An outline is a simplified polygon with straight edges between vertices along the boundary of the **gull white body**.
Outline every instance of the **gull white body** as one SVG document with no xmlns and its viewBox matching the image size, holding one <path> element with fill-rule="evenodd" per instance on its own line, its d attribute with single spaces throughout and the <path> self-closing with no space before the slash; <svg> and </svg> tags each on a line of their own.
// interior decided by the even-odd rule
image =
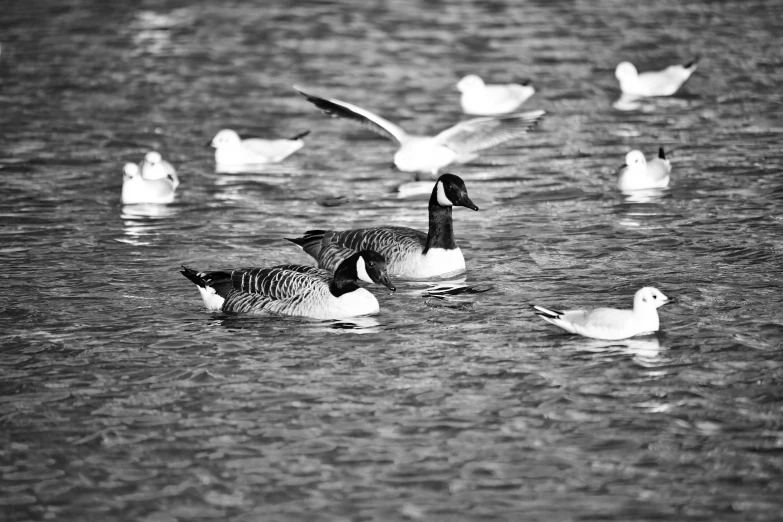
<svg viewBox="0 0 783 522">
<path fill-rule="evenodd" d="M 395 124 L 369 111 L 340 100 L 323 98 L 309 94 L 294 86 L 307 100 L 330 116 L 344 118 L 356 121 L 372 131 L 399 143 L 400 147 L 394 156 L 394 165 L 400 170 L 406 172 L 428 173 L 434 176 L 443 168 L 454 163 L 465 163 L 478 157 L 480 151 L 519 137 L 535 126 L 545 113 L 541 110 L 496 117 L 476 118 L 458 123 L 434 136 L 411 135 Z"/>
<path fill-rule="evenodd" d="M 647 161 L 640 150 L 633 150 L 627 153 L 625 163 L 618 173 L 617 186 L 620 191 L 625 192 L 639 190 L 667 188 L 670 182 L 671 163 L 665 156 L 664 150 L 660 147 L 658 156 Z"/>
<path fill-rule="evenodd" d="M 146 154 L 144 159 L 139 165 L 142 178 L 146 180 L 157 180 L 169 178 L 175 190 L 179 184 L 178 177 L 175 168 L 156 151 L 151 151 Z"/>
<path fill-rule="evenodd" d="M 658 290 L 652 287 L 645 287 L 636 292 L 634 299 L 634 305 L 632 310 L 623 310 L 611 308 L 600 308 L 589 311 L 580 310 L 560 311 L 554 311 L 538 305 L 532 305 L 539 317 L 569 332 L 591 338 L 603 340 L 619 340 L 658 331 L 659 327 L 659 320 L 657 308 L 671 301 Z"/>
<path fill-rule="evenodd" d="M 124 173 L 121 200 L 123 204 L 167 204 L 174 201 L 176 185 L 174 180 L 167 176 L 162 178 L 152 179 L 145 179 L 142 174 L 139 166 L 133 163 L 127 163 L 123 168 Z"/>
<path fill-rule="evenodd" d="M 304 142 L 301 138 L 307 134 L 306 132 L 289 139 L 264 139 L 256 138 L 242 139 L 235 131 L 228 129 L 223 129 L 211 140 L 211 146 L 215 148 L 215 160 L 218 168 L 236 168 L 246 166 L 250 167 L 280 162 L 304 146 Z"/>
<path fill-rule="evenodd" d="M 629 62 L 622 62 L 616 67 L 615 75 L 619 82 L 622 93 L 629 96 L 642 97 L 671 96 L 689 79 L 698 66 L 695 60 L 685 65 L 672 65 L 662 70 L 639 73 L 634 65 Z"/>
<path fill-rule="evenodd" d="M 460 101 L 464 114 L 489 116 L 509 113 L 515 110 L 536 92 L 531 85 L 513 84 L 486 84 L 478 75 L 467 75 L 458 82 L 457 89 L 462 93 Z"/>
</svg>

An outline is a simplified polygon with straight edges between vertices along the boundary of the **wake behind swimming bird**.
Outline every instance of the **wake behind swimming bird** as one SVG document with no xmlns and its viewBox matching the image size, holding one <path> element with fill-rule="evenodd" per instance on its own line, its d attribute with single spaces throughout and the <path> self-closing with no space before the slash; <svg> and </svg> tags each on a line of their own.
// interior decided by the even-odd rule
<svg viewBox="0 0 783 522">
<path fill-rule="evenodd" d="M 562 311 L 556 311 L 537 305 L 531 305 L 536 311 L 536 315 L 549 322 L 569 332 L 591 338 L 605 340 L 619 340 L 658 331 L 659 327 L 659 320 L 657 308 L 672 301 L 655 287 L 644 287 L 635 293 L 632 310 L 623 310 L 612 308 L 598 308 L 591 311 L 578 310 Z"/>
<path fill-rule="evenodd" d="M 308 135 L 309 130 L 287 139 L 265 139 L 255 138 L 241 139 L 237 133 L 230 129 L 220 130 L 210 143 L 215 149 L 215 158 L 217 170 L 221 172 L 237 172 L 245 168 L 253 169 L 266 164 L 280 162 L 304 146 L 303 138 Z"/>
<path fill-rule="evenodd" d="M 669 186 L 670 181 L 671 163 L 665 156 L 664 148 L 660 146 L 658 156 L 647 161 L 641 151 L 633 150 L 627 153 L 624 164 L 618 173 L 617 186 L 620 191 L 625 192 L 639 190 L 665 188 Z"/>
<path fill-rule="evenodd" d="M 509 113 L 515 110 L 535 93 L 535 89 L 527 83 L 523 84 L 487 84 L 477 75 L 471 74 L 462 78 L 457 84 L 457 88 L 461 93 L 461 106 L 465 114 L 489 116 Z"/>
<path fill-rule="evenodd" d="M 442 174 L 433 187 L 428 207 L 429 215 L 429 229 L 427 233 L 407 227 L 387 226 L 343 231 L 325 230 L 308 230 L 302 238 L 286 239 L 298 245 L 308 254 L 317 260 L 319 268 L 333 269 L 359 249 L 369 249 L 379 252 L 387 259 L 389 272 L 394 276 L 411 279 L 425 279 L 455 275 L 465 271 L 465 260 L 454 236 L 452 218 L 452 206 L 461 206 L 479 210 L 469 197 L 463 180 L 454 174 Z"/>
<path fill-rule="evenodd" d="M 673 65 L 659 71 L 651 71 L 639 73 L 634 65 L 629 62 L 621 62 L 616 68 L 615 75 L 619 82 L 623 95 L 637 97 L 671 96 L 689 79 L 698 66 L 697 59 L 683 65 Z"/>
<path fill-rule="evenodd" d="M 384 257 L 376 252 L 364 250 L 354 254 L 343 261 L 334 272 L 309 266 L 297 265 L 283 265 L 267 268 L 248 268 L 225 271 L 200 272 L 183 266 L 182 274 L 196 285 L 208 310 L 238 313 L 262 314 L 266 313 L 322 319 L 341 319 L 379 312 L 379 304 L 374 295 L 357 284 L 357 280 L 381 284 L 395 292 L 395 288 L 388 275 Z"/>
<path fill-rule="evenodd" d="M 478 157 L 480 151 L 493 147 L 512 139 L 518 138 L 525 134 L 539 122 L 546 112 L 540 110 L 495 117 L 477 118 L 461 122 L 433 136 L 411 135 L 395 124 L 371 112 L 354 105 L 336 99 L 324 98 L 309 94 L 298 87 L 294 86 L 307 100 L 328 115 L 352 120 L 385 137 L 398 142 L 400 147 L 394 156 L 394 165 L 400 170 L 406 172 L 429 173 L 435 176 L 439 170 L 453 163 L 466 163 Z"/>
</svg>

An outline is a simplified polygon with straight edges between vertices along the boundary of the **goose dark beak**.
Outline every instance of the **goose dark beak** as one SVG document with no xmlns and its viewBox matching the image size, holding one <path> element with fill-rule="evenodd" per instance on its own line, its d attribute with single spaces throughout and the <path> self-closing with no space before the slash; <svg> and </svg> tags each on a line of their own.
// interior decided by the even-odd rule
<svg viewBox="0 0 783 522">
<path fill-rule="evenodd" d="M 469 208 L 475 211 L 479 211 L 479 207 L 475 205 L 467 195 L 462 196 L 458 204 L 467 208 Z"/>
<path fill-rule="evenodd" d="M 397 290 L 396 289 L 395 287 L 392 283 L 390 278 L 386 272 L 385 272 L 379 276 L 379 282 L 385 286 L 393 292 Z"/>
</svg>

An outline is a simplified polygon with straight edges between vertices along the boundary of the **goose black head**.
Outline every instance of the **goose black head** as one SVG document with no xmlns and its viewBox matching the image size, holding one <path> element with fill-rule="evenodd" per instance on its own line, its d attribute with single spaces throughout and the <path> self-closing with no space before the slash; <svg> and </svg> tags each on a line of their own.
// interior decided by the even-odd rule
<svg viewBox="0 0 783 522">
<path fill-rule="evenodd" d="M 477 211 L 479 209 L 470 199 L 464 182 L 460 177 L 452 174 L 447 173 L 440 176 L 437 181 L 435 189 L 438 203 L 443 206 L 463 206 Z"/>
<path fill-rule="evenodd" d="M 365 282 L 381 284 L 387 287 L 392 291 L 396 290 L 387 272 L 387 264 L 384 256 L 377 252 L 372 250 L 363 250 L 358 253 L 358 258 L 356 263 L 357 277 Z"/>
</svg>

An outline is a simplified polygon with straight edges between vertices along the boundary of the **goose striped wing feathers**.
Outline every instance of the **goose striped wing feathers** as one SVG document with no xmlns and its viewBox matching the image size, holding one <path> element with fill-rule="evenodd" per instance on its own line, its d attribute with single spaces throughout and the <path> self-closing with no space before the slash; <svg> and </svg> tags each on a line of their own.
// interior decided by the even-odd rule
<svg viewBox="0 0 783 522">
<path fill-rule="evenodd" d="M 427 234 L 417 230 L 405 227 L 377 227 L 379 228 L 358 229 L 346 231 L 328 231 L 324 233 L 321 250 L 318 257 L 319 266 L 332 270 L 336 269 L 340 262 L 354 253 L 361 250 L 368 249 L 373 250 L 383 255 L 390 266 L 412 254 L 420 254 L 426 245 Z"/>
<path fill-rule="evenodd" d="M 462 122 L 438 134 L 435 139 L 458 154 L 462 155 L 476 152 L 493 147 L 504 142 L 524 135 L 539 122 L 544 115 L 545 111 L 539 110 L 498 117 L 488 117 L 476 118 Z"/>
<path fill-rule="evenodd" d="M 282 265 L 277 267 L 265 268 L 241 269 L 231 271 L 232 283 L 235 290 L 246 293 L 259 294 L 275 299 L 285 299 L 302 292 L 303 289 L 320 284 L 328 284 L 332 279 L 332 274 L 325 270 L 314 267 L 299 265 Z"/>
<path fill-rule="evenodd" d="M 223 306 L 223 311 L 236 312 L 255 312 L 263 310 L 280 313 L 285 313 L 295 309 L 306 298 L 311 299 L 314 294 L 325 294 L 329 292 L 328 287 L 333 275 L 324 269 L 299 265 L 282 265 L 277 267 L 234 270 L 231 275 L 233 287 Z"/>
</svg>

